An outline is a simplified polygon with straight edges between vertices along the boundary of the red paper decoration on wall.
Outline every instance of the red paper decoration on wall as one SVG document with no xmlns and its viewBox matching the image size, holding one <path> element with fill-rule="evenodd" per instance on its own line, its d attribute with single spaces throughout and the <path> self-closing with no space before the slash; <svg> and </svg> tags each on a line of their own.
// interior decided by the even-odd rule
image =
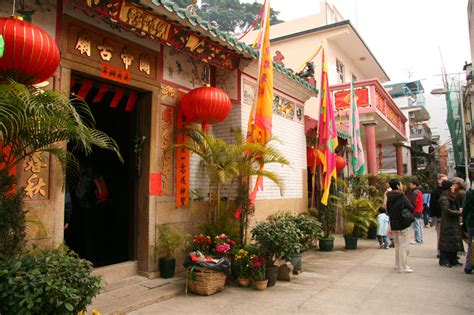
<svg viewBox="0 0 474 315">
<path fill-rule="evenodd" d="M 232 105 L 229 97 L 225 92 L 218 88 L 205 86 L 198 88 L 192 90 L 183 97 L 182 102 L 182 110 L 188 121 L 202 123 L 203 130 L 208 130 L 209 125 L 212 124 L 223 121 L 227 117 L 231 110 Z"/>
<path fill-rule="evenodd" d="M 3 37 L 5 42 L 5 48 L 4 55 L 0 60 L 0 75 L 4 77 L 10 77 L 18 82 L 28 85 L 42 82 L 48 79 L 53 75 L 59 64 L 60 57 L 58 48 L 53 38 L 43 30 L 33 24 L 22 20 L 16 16 L 15 18 L 0 18 L 0 33 Z"/>
</svg>

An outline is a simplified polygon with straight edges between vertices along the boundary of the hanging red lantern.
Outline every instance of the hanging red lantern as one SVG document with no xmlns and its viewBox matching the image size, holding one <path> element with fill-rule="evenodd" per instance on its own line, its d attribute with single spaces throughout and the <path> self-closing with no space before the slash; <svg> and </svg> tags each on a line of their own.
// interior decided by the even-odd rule
<svg viewBox="0 0 474 315">
<path fill-rule="evenodd" d="M 346 163 L 345 159 L 341 156 L 337 155 L 336 158 L 336 167 L 337 171 L 340 171 L 344 169 L 346 165 Z"/>
<path fill-rule="evenodd" d="M 213 87 L 204 86 L 204 87 L 197 88 L 192 90 L 183 97 L 181 107 L 183 113 L 188 121 L 202 124 L 203 130 L 208 131 L 209 125 L 222 121 L 227 117 L 231 110 L 232 105 L 229 97 L 225 92 L 220 89 Z"/>
<path fill-rule="evenodd" d="M 28 85 L 42 82 L 50 78 L 56 70 L 59 64 L 60 57 L 58 48 L 53 38 L 40 28 L 28 22 L 23 21 L 21 17 L 14 17 L 12 18 L 0 18 L 0 35 L 2 35 L 5 43 L 4 54 L 0 61 L 0 75 L 4 77 L 9 77 L 18 82 Z"/>
<path fill-rule="evenodd" d="M 322 165 L 321 157 L 317 154 L 315 152 L 314 148 L 308 147 L 307 148 L 307 167 L 311 168 L 310 169 L 311 174 L 313 174 L 314 170 L 314 164 L 316 161 L 316 166 L 318 166 Z"/>
</svg>

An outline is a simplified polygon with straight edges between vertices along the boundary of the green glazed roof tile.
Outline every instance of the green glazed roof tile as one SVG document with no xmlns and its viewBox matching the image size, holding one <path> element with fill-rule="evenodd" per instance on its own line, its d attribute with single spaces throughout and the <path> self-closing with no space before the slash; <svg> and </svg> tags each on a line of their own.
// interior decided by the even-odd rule
<svg viewBox="0 0 474 315">
<path fill-rule="evenodd" d="M 218 37 L 238 52 L 244 52 L 250 54 L 254 60 L 259 58 L 259 52 L 243 42 L 228 34 L 221 31 L 209 21 L 204 21 L 201 17 L 192 15 L 185 9 L 179 7 L 176 3 L 165 0 L 152 0 L 152 3 L 157 6 L 163 6 L 168 11 L 175 14 L 182 19 L 189 21 L 190 24 L 194 26 L 198 26 L 213 37 Z M 280 72 L 291 79 L 295 81 L 307 89 L 317 94 L 318 90 L 309 84 L 304 80 L 280 65 L 273 62 L 273 66 Z"/>
</svg>

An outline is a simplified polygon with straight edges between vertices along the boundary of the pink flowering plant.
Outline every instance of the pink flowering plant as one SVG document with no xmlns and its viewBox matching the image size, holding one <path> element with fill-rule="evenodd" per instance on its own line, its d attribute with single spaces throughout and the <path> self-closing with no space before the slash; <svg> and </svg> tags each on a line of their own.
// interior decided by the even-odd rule
<svg viewBox="0 0 474 315">
<path fill-rule="evenodd" d="M 232 248 L 237 244 L 232 240 L 225 234 L 221 234 L 214 237 L 207 235 L 202 234 L 194 235 L 193 242 L 193 251 L 199 251 L 205 255 L 208 255 L 220 257 L 228 257 L 231 253 Z"/>
<path fill-rule="evenodd" d="M 266 279 L 266 264 L 267 260 L 265 258 L 254 256 L 251 261 L 251 271 L 252 277 L 254 281 L 262 281 Z"/>
<path fill-rule="evenodd" d="M 235 242 L 229 238 L 226 234 L 221 234 L 214 237 L 214 246 L 215 254 L 220 257 L 226 257 L 231 254 L 231 250 L 236 244 L 236 242 Z"/>
</svg>

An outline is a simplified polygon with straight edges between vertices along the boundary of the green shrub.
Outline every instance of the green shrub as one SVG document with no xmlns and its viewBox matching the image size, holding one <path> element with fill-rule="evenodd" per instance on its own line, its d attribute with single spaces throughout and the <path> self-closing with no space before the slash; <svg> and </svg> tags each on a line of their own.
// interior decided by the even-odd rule
<svg viewBox="0 0 474 315">
<path fill-rule="evenodd" d="M 25 212 L 22 208 L 22 204 L 23 190 L 17 191 L 13 189 L 14 177 L 9 176 L 6 171 L 0 171 L 0 252 L 0 260 L 6 260 L 20 254 L 24 247 L 26 234 L 25 231 Z"/>
<path fill-rule="evenodd" d="M 101 281 L 100 277 L 91 275 L 92 264 L 85 259 L 80 259 L 77 255 L 63 247 L 55 249 L 35 249 L 31 252 L 22 255 L 17 258 L 6 260 L 0 262 L 0 314 L 72 314 L 86 309 L 87 305 L 91 303 L 93 297 L 99 293 Z"/>
<path fill-rule="evenodd" d="M 169 225 L 157 225 L 157 228 L 159 236 L 158 241 L 157 239 L 158 248 L 163 252 L 164 258 L 168 259 L 175 258 L 176 254 L 179 250 L 183 250 L 188 244 L 188 240 L 190 236 L 186 233 L 179 230 L 172 229 Z"/>
<path fill-rule="evenodd" d="M 298 230 L 300 246 L 301 251 L 305 251 L 314 246 L 316 241 L 321 235 L 321 231 L 322 227 L 320 222 L 314 217 L 309 214 L 304 214 L 304 213 L 297 215 L 293 213 L 288 211 L 282 212 L 280 211 L 270 217 L 270 221 L 287 220 L 293 222 Z"/>
<path fill-rule="evenodd" d="M 260 247 L 262 255 L 267 259 L 268 266 L 273 266 L 276 261 L 280 258 L 284 258 L 296 253 L 299 253 L 301 248 L 300 239 L 300 232 L 295 223 L 290 220 L 272 220 L 258 223 L 251 231 L 252 237 Z"/>
</svg>

